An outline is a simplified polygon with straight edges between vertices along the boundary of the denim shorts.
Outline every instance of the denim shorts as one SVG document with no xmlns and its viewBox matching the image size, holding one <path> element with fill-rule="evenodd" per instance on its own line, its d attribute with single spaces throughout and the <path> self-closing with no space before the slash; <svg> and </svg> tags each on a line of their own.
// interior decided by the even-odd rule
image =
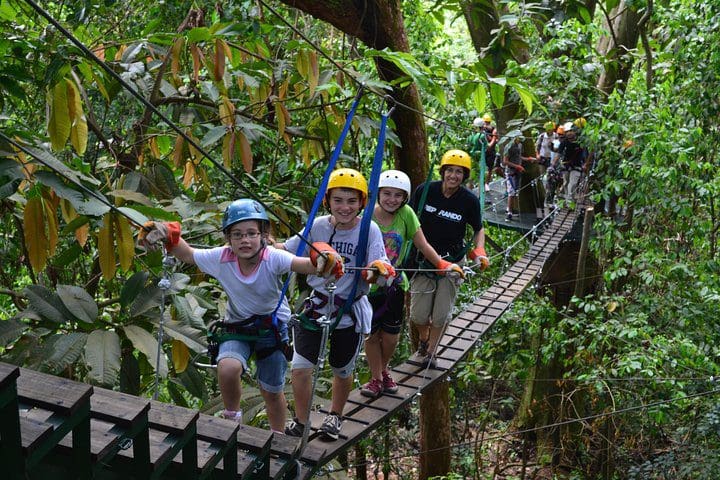
<svg viewBox="0 0 720 480">
<path fill-rule="evenodd" d="M 256 357 L 256 377 L 261 388 L 269 393 L 278 393 L 283 392 L 287 367 L 287 361 L 282 351 L 278 349 L 268 356 L 259 361 Z M 244 371 L 248 371 L 248 362 L 254 351 L 276 346 L 276 339 L 275 332 L 271 331 L 270 333 L 254 342 L 235 340 L 228 340 L 220 344 L 217 360 L 218 365 L 223 358 L 232 358 L 241 362 Z M 287 324 L 280 322 L 280 339 L 287 342 L 288 336 Z"/>
</svg>

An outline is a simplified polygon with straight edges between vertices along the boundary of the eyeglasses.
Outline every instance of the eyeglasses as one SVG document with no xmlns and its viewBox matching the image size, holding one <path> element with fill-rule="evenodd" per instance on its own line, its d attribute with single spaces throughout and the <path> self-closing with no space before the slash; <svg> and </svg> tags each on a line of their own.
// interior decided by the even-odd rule
<svg viewBox="0 0 720 480">
<path fill-rule="evenodd" d="M 262 232 L 256 231 L 251 231 L 243 233 L 244 232 L 236 231 L 232 231 L 229 235 L 232 240 L 241 240 L 245 238 L 254 239 L 260 236 Z"/>
</svg>

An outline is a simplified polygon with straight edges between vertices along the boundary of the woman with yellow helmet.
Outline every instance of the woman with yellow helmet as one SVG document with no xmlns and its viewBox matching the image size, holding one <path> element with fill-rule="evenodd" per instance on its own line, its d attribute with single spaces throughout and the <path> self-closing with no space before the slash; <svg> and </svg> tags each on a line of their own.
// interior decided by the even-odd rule
<svg viewBox="0 0 720 480">
<path fill-rule="evenodd" d="M 470 156 L 463 150 L 449 150 L 442 157 L 440 169 L 441 180 L 418 186 L 411 199 L 411 206 L 417 211 L 425 190 L 427 190 L 425 201 L 418 214 L 422 228 L 428 242 L 439 255 L 447 261 L 462 265 L 467 248 L 465 244 L 466 226 L 470 225 L 473 229 L 472 248 L 467 256 L 484 270 L 489 264 L 484 246 L 485 238 L 482 224 L 481 209 L 478 198 L 462 184 L 470 176 L 471 166 Z M 415 275 L 411 281 L 411 292 L 428 292 L 411 295 L 410 319 L 418 329 L 420 340 L 420 347 L 414 357 L 415 363 L 426 366 L 432 366 L 434 362 L 434 352 L 445 324 L 450 321 L 452 311 L 458 292 L 458 285 L 453 279 L 431 273 L 420 273 Z M 425 258 L 419 254 L 418 260 L 423 267 Z M 434 269 L 432 264 L 424 265 Z"/>
</svg>

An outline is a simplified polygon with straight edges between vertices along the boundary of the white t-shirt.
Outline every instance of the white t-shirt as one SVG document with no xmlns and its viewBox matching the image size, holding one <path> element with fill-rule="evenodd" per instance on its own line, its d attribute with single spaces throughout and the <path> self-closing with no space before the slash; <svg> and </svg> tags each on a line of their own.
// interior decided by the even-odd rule
<svg viewBox="0 0 720 480">
<path fill-rule="evenodd" d="M 380 229 L 375 222 L 371 221 L 370 225 L 365 259 L 357 259 L 356 254 L 358 246 L 361 222 L 351 229 L 347 230 L 335 229 L 330 222 L 330 216 L 322 216 L 315 220 L 308 236 L 309 242 L 328 242 L 343 258 L 345 266 L 360 267 L 367 266 L 371 261 L 382 260 L 389 263 L 386 255 L 384 242 Z M 369 333 L 372 319 L 372 308 L 366 296 L 370 286 L 361 278 L 358 285 L 352 307 L 357 320 L 356 331 L 365 334 Z M 350 295 L 353 285 L 354 271 L 349 271 L 336 282 L 335 295 L 345 299 Z M 326 280 L 322 277 L 310 275 L 306 279 L 310 286 L 317 291 L 327 296 Z M 285 241 L 285 248 L 290 252 L 295 253 L 302 240 L 297 235 Z M 352 326 L 354 320 L 348 315 L 344 315 L 336 328 L 346 328 Z M 317 310 L 321 314 L 333 313 L 335 309 L 331 309 L 330 304 Z M 303 241 L 305 247 L 299 255 L 308 256 L 309 247 Z"/>
<path fill-rule="evenodd" d="M 291 253 L 268 246 L 263 250 L 259 265 L 250 275 L 246 276 L 241 272 L 235 255 L 229 246 L 208 249 L 195 249 L 193 256 L 194 260 L 200 270 L 216 278 L 227 294 L 228 300 L 225 322 L 230 323 L 237 323 L 245 320 L 255 315 L 267 315 L 272 313 L 275 309 L 279 300 L 282 287 L 280 275 L 287 273 L 291 270 L 291 263 L 294 257 Z M 277 313 L 278 321 L 288 322 L 291 312 L 285 297 Z"/>
</svg>

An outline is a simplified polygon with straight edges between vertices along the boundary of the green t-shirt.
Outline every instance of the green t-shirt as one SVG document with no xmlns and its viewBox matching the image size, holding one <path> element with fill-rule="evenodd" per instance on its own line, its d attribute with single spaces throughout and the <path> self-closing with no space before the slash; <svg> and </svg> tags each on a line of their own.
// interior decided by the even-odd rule
<svg viewBox="0 0 720 480">
<path fill-rule="evenodd" d="M 400 260 L 404 260 L 408 250 L 412 247 L 412 240 L 420 227 L 419 221 L 415 213 L 410 206 L 406 204 L 401 207 L 396 213 L 392 224 L 388 226 L 384 226 L 377 222 L 381 230 L 385 247 L 387 257 L 393 266 L 399 266 Z M 403 273 L 402 280 L 403 289 L 407 290 L 409 283 L 406 276 Z"/>
</svg>

